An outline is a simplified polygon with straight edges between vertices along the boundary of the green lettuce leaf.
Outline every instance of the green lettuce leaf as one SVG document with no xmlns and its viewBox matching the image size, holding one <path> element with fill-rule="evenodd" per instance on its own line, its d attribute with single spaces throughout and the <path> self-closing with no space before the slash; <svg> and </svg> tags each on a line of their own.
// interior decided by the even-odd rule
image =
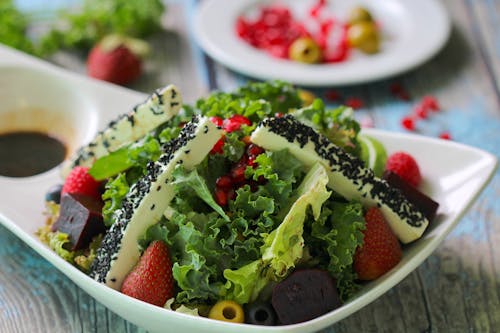
<svg viewBox="0 0 500 333">
<path fill-rule="evenodd" d="M 102 213 L 104 222 L 106 226 L 110 226 L 114 223 L 113 216 L 114 212 L 121 207 L 122 202 L 129 190 L 129 184 L 126 178 L 126 174 L 122 173 L 116 177 L 107 182 L 105 186 L 105 191 L 102 196 L 104 203 Z"/>
<path fill-rule="evenodd" d="M 363 240 L 363 231 L 365 227 L 362 206 L 359 202 L 341 202 L 329 201 L 324 207 L 324 211 L 321 218 L 312 222 L 307 233 L 306 241 L 313 256 L 320 261 L 320 266 L 328 270 L 337 281 L 337 286 L 340 295 L 343 300 L 347 299 L 356 291 L 358 287 L 355 282 L 355 275 L 352 268 L 353 258 L 356 248 L 362 244 Z"/>
<path fill-rule="evenodd" d="M 244 304 L 256 300 L 260 292 L 269 282 L 263 270 L 264 266 L 262 260 L 256 260 L 236 270 L 225 269 L 224 276 L 226 279 L 225 289 L 227 290 L 226 298 L 233 300 L 239 304 Z"/>
<path fill-rule="evenodd" d="M 188 171 L 179 165 L 175 169 L 172 175 L 174 180 L 171 182 L 174 186 L 177 193 L 184 192 L 189 192 L 193 190 L 200 199 L 201 199 L 222 217 L 227 221 L 230 221 L 230 219 L 226 214 L 220 205 L 216 203 L 205 181 L 198 173 L 196 169 Z"/>
<path fill-rule="evenodd" d="M 327 109 L 321 99 L 316 99 L 312 104 L 306 107 L 296 110 L 292 113 L 298 120 L 314 128 L 327 137 L 332 142 L 352 154 L 359 155 L 359 146 L 357 143 L 357 136 L 360 130 L 360 125 L 354 118 L 354 113 L 352 109 L 344 106 L 333 109 Z"/>
<path fill-rule="evenodd" d="M 314 219 L 317 220 L 321 213 L 321 208 L 324 202 L 329 198 L 331 193 L 327 190 L 328 176 L 324 167 L 317 163 L 309 171 L 298 189 L 298 198 L 293 204 L 281 224 L 275 230 L 265 237 L 264 244 L 261 249 L 263 262 L 268 262 L 274 273 L 277 279 L 283 278 L 302 256 L 304 244 L 303 233 L 306 216 L 308 207 L 311 207 Z"/>
<path fill-rule="evenodd" d="M 305 220 L 310 206 L 314 219 L 318 219 L 321 213 L 321 206 L 330 196 L 331 192 L 327 191 L 326 186 L 329 180 L 325 170 L 319 163 L 314 165 L 306 175 L 297 191 L 298 198 L 291 207 L 281 224 L 269 234 L 263 234 L 264 244 L 261 248 L 262 257 L 247 265 L 235 270 L 226 269 L 223 276 L 227 279 L 226 286 L 226 298 L 234 300 L 242 304 L 255 300 L 264 287 L 272 280 L 278 281 L 284 278 L 292 267 L 302 258 L 304 245 L 303 233 Z"/>
</svg>

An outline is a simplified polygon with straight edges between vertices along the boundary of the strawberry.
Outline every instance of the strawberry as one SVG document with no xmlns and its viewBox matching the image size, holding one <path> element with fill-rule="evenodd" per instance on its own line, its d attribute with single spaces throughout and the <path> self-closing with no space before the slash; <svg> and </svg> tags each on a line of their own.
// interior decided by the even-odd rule
<svg viewBox="0 0 500 333">
<path fill-rule="evenodd" d="M 71 171 L 65 180 L 64 184 L 61 191 L 61 196 L 66 193 L 77 194 L 81 194 L 85 195 L 101 200 L 100 187 L 101 183 L 95 180 L 88 172 L 89 168 L 86 167 L 76 166 Z"/>
<path fill-rule="evenodd" d="M 91 49 L 87 61 L 87 71 L 89 76 L 116 84 L 127 84 L 138 78 L 142 72 L 142 57 L 147 51 L 148 46 L 142 41 L 115 35 L 111 35 L 106 37 L 99 43 Z"/>
<path fill-rule="evenodd" d="M 385 168 L 386 170 L 394 172 L 404 180 L 414 187 L 418 187 L 422 180 L 422 179 L 419 167 L 415 159 L 409 154 L 405 152 L 400 151 L 395 153 L 394 153 L 388 157 Z"/>
<path fill-rule="evenodd" d="M 360 280 L 372 280 L 378 278 L 398 264 L 402 256 L 401 246 L 397 238 L 392 231 L 378 208 L 374 207 L 368 210 L 365 214 L 366 227 L 364 231 L 364 238 L 363 245 L 357 248 L 355 253 L 353 266 L 356 273 Z"/>
<path fill-rule="evenodd" d="M 168 248 L 164 242 L 158 240 L 152 242 L 143 253 L 138 263 L 126 277 L 121 287 L 121 292 L 125 294 L 148 303 L 159 306 L 164 306 L 167 300 L 174 296 L 174 282 L 172 272 L 172 265 Z"/>
</svg>

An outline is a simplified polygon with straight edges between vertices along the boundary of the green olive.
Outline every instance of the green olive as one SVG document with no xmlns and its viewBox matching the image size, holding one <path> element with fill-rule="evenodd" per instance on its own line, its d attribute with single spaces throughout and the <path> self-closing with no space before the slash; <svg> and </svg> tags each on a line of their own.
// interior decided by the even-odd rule
<svg viewBox="0 0 500 333">
<path fill-rule="evenodd" d="M 299 89 L 298 91 L 298 95 L 302 102 L 302 104 L 304 107 L 308 106 L 312 104 L 316 97 L 311 91 L 303 89 Z"/>
<path fill-rule="evenodd" d="M 371 54 L 379 52 L 380 47 L 380 37 L 378 29 L 374 23 L 364 21 L 366 22 L 360 22 L 353 25 L 348 28 L 347 35 L 348 41 L 351 46 L 357 48 L 363 52 Z"/>
<path fill-rule="evenodd" d="M 361 22 L 372 22 L 373 20 L 371 13 L 365 8 L 360 6 L 359 6 L 352 9 L 349 14 L 348 23 L 351 25 Z"/>
<path fill-rule="evenodd" d="M 289 58 L 295 61 L 312 64 L 320 62 L 322 57 L 322 52 L 319 46 L 312 38 L 306 37 L 300 37 L 295 40 L 289 47 Z"/>
</svg>

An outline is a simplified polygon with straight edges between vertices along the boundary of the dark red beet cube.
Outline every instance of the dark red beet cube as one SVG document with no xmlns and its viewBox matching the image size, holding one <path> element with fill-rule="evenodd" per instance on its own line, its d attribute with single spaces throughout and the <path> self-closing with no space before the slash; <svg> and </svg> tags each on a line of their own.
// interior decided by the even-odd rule
<svg viewBox="0 0 500 333">
<path fill-rule="evenodd" d="M 316 318 L 340 306 L 341 302 L 336 287 L 336 282 L 327 271 L 316 269 L 303 269 L 294 272 L 284 280 L 276 285 L 273 290 L 271 302 L 280 321 L 284 325 L 302 322 Z"/>
<path fill-rule="evenodd" d="M 395 173 L 391 171 L 386 170 L 383 175 L 383 179 L 385 179 L 391 186 L 400 190 L 407 199 L 409 201 L 419 210 L 423 213 L 430 222 L 434 219 L 439 206 L 439 204 L 431 198 L 420 191 L 416 188 L 405 181 Z"/>
<path fill-rule="evenodd" d="M 68 234 L 72 245 L 72 250 L 79 250 L 87 247 L 91 241 L 93 237 L 101 233 L 104 233 L 106 229 L 103 220 L 102 212 L 103 202 L 95 198 L 89 196 L 77 194 L 71 194 L 65 193 L 61 199 L 59 219 L 54 224 L 52 229 Z"/>
</svg>

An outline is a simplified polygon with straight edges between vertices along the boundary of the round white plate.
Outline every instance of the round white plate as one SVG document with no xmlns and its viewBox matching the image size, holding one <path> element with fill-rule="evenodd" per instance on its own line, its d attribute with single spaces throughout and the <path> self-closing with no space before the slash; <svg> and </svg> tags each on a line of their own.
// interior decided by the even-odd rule
<svg viewBox="0 0 500 333">
<path fill-rule="evenodd" d="M 262 50 L 256 49 L 239 38 L 235 31 L 235 22 L 240 15 L 249 13 L 260 5 L 277 2 L 257 0 L 240 0 L 236 1 L 218 0 L 204 0 L 197 8 L 194 21 L 194 36 L 205 52 L 219 62 L 236 71 L 251 77 L 262 79 L 280 79 L 296 84 L 309 86 L 348 85 L 377 80 L 398 74 L 416 67 L 435 55 L 446 42 L 450 33 L 450 21 L 446 11 L 438 0 L 382 0 L 330 1 L 329 9 L 334 16 L 344 21 L 347 11 L 357 5 L 361 5 L 369 9 L 381 26 L 384 39 L 381 52 L 374 55 L 366 55 L 354 50 L 345 62 L 310 65 L 272 57 Z M 282 0 L 292 11 L 295 17 L 299 19 L 303 18 L 315 0 Z"/>
</svg>

